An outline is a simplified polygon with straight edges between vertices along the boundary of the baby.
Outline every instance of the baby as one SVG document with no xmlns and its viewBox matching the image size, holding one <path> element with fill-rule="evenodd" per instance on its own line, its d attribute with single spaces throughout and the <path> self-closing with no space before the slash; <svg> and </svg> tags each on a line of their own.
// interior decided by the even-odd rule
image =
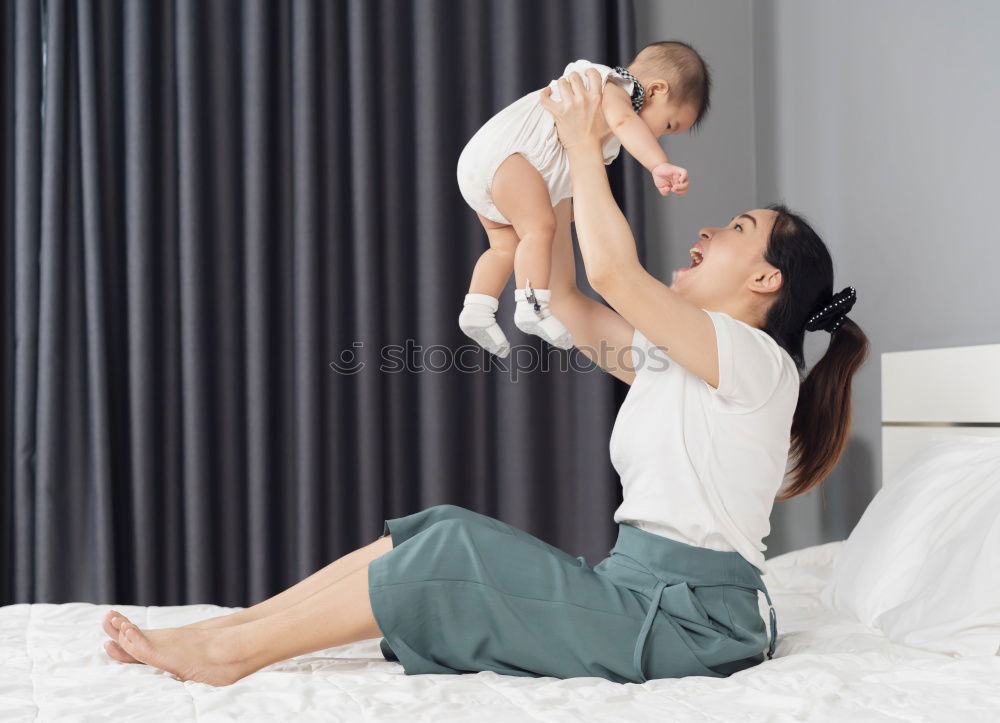
<svg viewBox="0 0 1000 723">
<path fill-rule="evenodd" d="M 484 226 L 490 244 L 475 266 L 458 323 L 463 332 L 488 351 L 502 358 L 509 354 L 510 344 L 495 318 L 500 294 L 514 271 L 516 285 L 514 323 L 521 331 L 539 336 L 558 348 L 569 349 L 573 343 L 570 333 L 548 308 L 552 297 L 549 285 L 552 239 L 555 229 L 554 205 L 573 194 L 568 159 L 560 143 L 551 114 L 540 105 L 537 89 L 518 99 L 489 119 L 471 138 L 460 154 L 456 170 L 460 192 Z M 578 71 L 587 86 L 586 70 L 593 67 L 600 74 L 603 92 L 602 109 L 606 126 L 601 145 L 605 166 L 617 158 L 621 145 L 650 172 L 661 195 L 683 195 L 688 189 L 687 170 L 671 164 L 656 138 L 685 132 L 699 125 L 709 108 L 710 71 L 694 48 L 679 41 L 661 41 L 643 47 L 626 69 L 579 60 L 566 66 L 562 77 Z M 559 99 L 557 79 L 549 83 L 554 101 Z"/>
</svg>

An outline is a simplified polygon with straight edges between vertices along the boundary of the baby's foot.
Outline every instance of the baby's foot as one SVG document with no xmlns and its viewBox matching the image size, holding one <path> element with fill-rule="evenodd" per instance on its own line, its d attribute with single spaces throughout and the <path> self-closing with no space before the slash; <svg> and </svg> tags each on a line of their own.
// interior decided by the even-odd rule
<svg viewBox="0 0 1000 723">
<path fill-rule="evenodd" d="M 548 289 L 531 289 L 530 284 L 526 284 L 526 289 L 515 289 L 516 308 L 514 318 L 515 325 L 524 332 L 538 336 L 557 348 L 568 349 L 573 346 L 572 336 L 562 323 L 551 312 L 548 307 L 552 292 Z M 539 308 L 535 309 L 536 302 Z"/>
<path fill-rule="evenodd" d="M 509 353 L 510 349 L 509 341 L 501 328 L 496 322 L 495 315 L 500 300 L 487 294 L 468 293 L 465 298 L 464 305 L 459 317 L 459 326 L 464 333 L 489 352 L 504 359 Z"/>
</svg>

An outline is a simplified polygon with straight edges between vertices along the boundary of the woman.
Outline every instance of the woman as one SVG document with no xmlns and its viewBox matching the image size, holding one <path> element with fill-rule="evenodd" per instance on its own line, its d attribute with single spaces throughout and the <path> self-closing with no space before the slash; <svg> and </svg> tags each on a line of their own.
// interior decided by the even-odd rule
<svg viewBox="0 0 1000 723">
<path fill-rule="evenodd" d="M 406 674 L 493 671 L 512 675 L 597 676 L 621 683 L 698 674 L 721 678 L 761 662 L 774 651 L 776 620 L 771 607 L 769 636 L 759 610 L 758 590 L 770 599 L 761 577 L 770 509 L 787 471 L 791 483 L 778 500 L 804 493 L 822 481 L 841 455 L 850 424 L 850 379 L 868 354 L 867 337 L 844 315 L 853 303 L 853 288 L 831 298 L 832 264 L 824 244 L 801 218 L 779 206 L 742 213 L 723 228 L 703 228 L 694 254 L 702 257 L 695 270 L 679 270 L 669 288 L 648 274 L 638 262 L 634 239 L 610 191 L 600 149 L 608 130 L 599 107 L 599 78 L 591 70 L 586 90 L 579 75 L 560 81 L 560 104 L 541 94 L 570 157 L 578 239 L 588 279 L 612 309 L 576 289 L 568 200 L 558 205 L 552 276 L 553 310 L 566 322 L 580 351 L 631 387 L 611 433 L 612 460 L 621 477 L 625 499 L 615 514 L 619 535 L 611 554 L 594 567 L 504 522 L 451 504 L 384 521 L 382 538 L 341 558 L 287 590 L 248 609 L 179 628 L 141 630 L 113 609 L 104 617 L 108 654 L 123 662 L 145 662 L 185 679 L 225 686 L 271 663 L 317 650 L 380 636 L 383 656 L 400 661 Z M 800 386 L 804 330 L 830 330 L 831 346 Z"/>
</svg>

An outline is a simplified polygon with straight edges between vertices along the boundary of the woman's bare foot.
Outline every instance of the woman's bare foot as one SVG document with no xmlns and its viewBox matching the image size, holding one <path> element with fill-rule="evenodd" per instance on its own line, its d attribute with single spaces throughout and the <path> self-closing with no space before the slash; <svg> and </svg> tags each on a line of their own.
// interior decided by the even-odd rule
<svg viewBox="0 0 1000 723">
<path fill-rule="evenodd" d="M 126 620 L 125 616 L 112 609 L 107 612 L 102 621 L 102 628 L 110 639 L 104 646 L 107 653 L 112 657 L 124 663 L 142 663 L 122 648 L 118 643 L 120 625 Z M 181 626 L 176 629 L 216 629 L 240 624 L 251 621 L 253 618 L 246 616 L 238 619 L 234 613 L 214 617 Z"/>
<path fill-rule="evenodd" d="M 255 671 L 252 665 L 248 664 L 242 639 L 228 630 L 168 628 L 162 629 L 141 630 L 118 613 L 121 618 L 118 637 L 114 644 L 124 653 L 135 661 L 144 663 L 171 673 L 180 680 L 200 682 L 215 686 L 228 686 Z M 105 649 L 114 647 L 110 640 Z"/>
<path fill-rule="evenodd" d="M 137 660 L 123 649 L 117 642 L 119 635 L 119 627 L 125 619 L 123 615 L 112 609 L 107 612 L 102 621 L 102 628 L 110 640 L 105 642 L 104 647 L 109 656 L 123 663 L 139 663 L 142 661 Z"/>
<path fill-rule="evenodd" d="M 172 629 L 179 630 L 199 630 L 222 629 L 258 620 L 295 604 L 313 594 L 324 585 L 334 583 L 350 572 L 393 549 L 394 544 L 391 535 L 383 535 L 370 544 L 342 557 L 283 592 L 251 607 L 238 610 L 232 613 L 216 616 Z M 125 663 L 141 663 L 118 643 L 120 626 L 127 618 L 113 609 L 107 612 L 102 622 L 102 627 L 110 639 L 105 644 L 105 649 L 111 657 Z"/>
</svg>

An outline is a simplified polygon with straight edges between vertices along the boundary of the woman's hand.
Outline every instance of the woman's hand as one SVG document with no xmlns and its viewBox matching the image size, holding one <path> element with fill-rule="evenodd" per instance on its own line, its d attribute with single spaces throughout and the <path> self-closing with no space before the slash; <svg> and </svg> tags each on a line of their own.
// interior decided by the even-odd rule
<svg viewBox="0 0 1000 723">
<path fill-rule="evenodd" d="M 567 149 L 580 146 L 594 145 L 599 147 L 602 125 L 606 125 L 601 108 L 603 97 L 600 74 L 594 68 L 588 68 L 586 72 L 586 88 L 582 76 L 576 71 L 569 74 L 569 79 L 559 78 L 558 83 L 560 101 L 552 100 L 551 88 L 548 86 L 540 91 L 539 103 L 553 116 L 560 142 Z"/>
</svg>

